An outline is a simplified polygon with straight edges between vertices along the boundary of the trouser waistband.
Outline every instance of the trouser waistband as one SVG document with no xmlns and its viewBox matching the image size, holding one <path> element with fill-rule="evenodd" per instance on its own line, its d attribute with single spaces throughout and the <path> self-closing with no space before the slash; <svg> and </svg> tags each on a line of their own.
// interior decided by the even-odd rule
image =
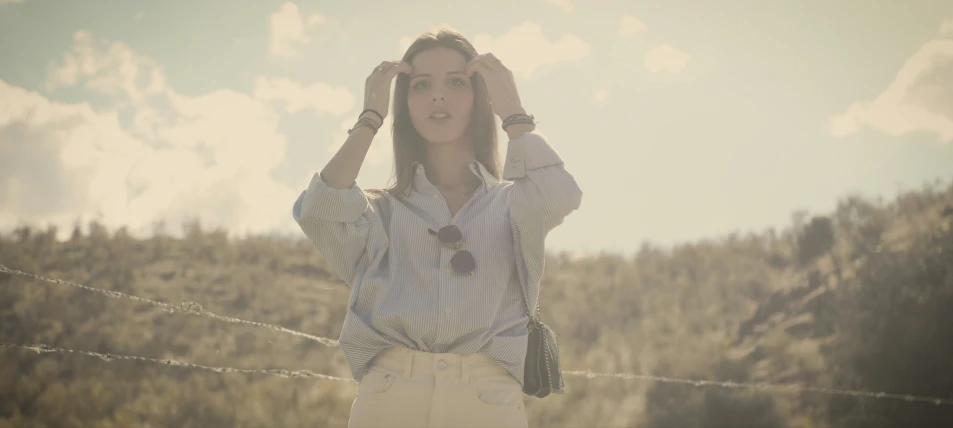
<svg viewBox="0 0 953 428">
<path fill-rule="evenodd" d="M 448 373 L 460 377 L 462 384 L 468 384 L 471 376 L 477 376 L 506 374 L 512 376 L 509 371 L 505 370 L 490 357 L 484 354 L 472 354 L 432 353 L 394 346 L 383 351 L 371 362 L 371 367 L 378 368 L 397 374 L 406 379 L 425 377 L 434 377 L 436 373 Z"/>
</svg>

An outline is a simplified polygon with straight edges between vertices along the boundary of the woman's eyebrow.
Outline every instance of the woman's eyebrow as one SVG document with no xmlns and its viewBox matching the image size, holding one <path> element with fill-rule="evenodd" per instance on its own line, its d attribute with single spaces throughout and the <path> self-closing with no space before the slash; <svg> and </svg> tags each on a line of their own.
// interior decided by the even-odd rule
<svg viewBox="0 0 953 428">
<path fill-rule="evenodd" d="M 432 77 L 431 74 L 427 73 L 417 73 L 419 74 L 415 74 L 410 78 L 425 77 Z M 458 74 L 465 74 L 465 72 L 463 71 L 452 71 L 447 73 L 447 75 Z"/>
</svg>

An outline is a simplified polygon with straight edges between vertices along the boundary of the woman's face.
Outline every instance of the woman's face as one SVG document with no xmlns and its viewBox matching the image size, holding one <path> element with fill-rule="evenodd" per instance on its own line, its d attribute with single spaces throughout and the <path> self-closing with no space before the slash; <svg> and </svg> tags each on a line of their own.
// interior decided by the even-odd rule
<svg viewBox="0 0 953 428">
<path fill-rule="evenodd" d="M 439 144 L 459 141 L 469 125 L 473 108 L 474 94 L 470 79 L 465 73 L 467 63 L 465 57 L 457 51 L 449 48 L 438 47 L 417 53 L 411 63 L 412 69 L 407 101 L 411 120 L 418 133 L 431 144 Z"/>
</svg>

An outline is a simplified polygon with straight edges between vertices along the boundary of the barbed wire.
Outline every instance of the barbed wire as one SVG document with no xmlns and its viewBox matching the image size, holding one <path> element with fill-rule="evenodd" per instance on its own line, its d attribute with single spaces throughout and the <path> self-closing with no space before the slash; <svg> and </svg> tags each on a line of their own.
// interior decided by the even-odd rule
<svg viewBox="0 0 953 428">
<path fill-rule="evenodd" d="M 219 315 L 206 310 L 197 302 L 185 301 L 178 305 L 156 301 L 115 291 L 101 289 L 58 279 L 54 279 L 10 268 L 0 264 L 0 272 L 19 275 L 59 285 L 66 285 L 101 294 L 113 298 L 120 298 L 153 305 L 158 307 L 170 313 L 184 313 L 208 318 L 229 323 L 248 325 L 269 329 L 275 332 L 284 333 L 314 341 L 330 347 L 339 346 L 339 341 L 332 339 L 320 337 L 288 329 L 280 326 L 254 321 L 249 321 L 231 317 Z"/>
<path fill-rule="evenodd" d="M 726 388 L 741 388 L 763 390 L 782 390 L 790 392 L 809 392 L 836 395 L 843 395 L 864 398 L 896 399 L 911 402 L 925 402 L 937 405 L 953 405 L 953 399 L 882 392 L 874 392 L 859 390 L 848 390 L 806 386 L 795 384 L 756 383 L 725 381 L 696 380 L 624 373 L 599 373 L 588 371 L 563 371 L 563 375 L 580 376 L 591 378 L 604 377 L 617 378 L 625 380 L 632 379 L 645 380 L 665 383 L 686 384 L 696 387 L 711 386 Z"/>
<path fill-rule="evenodd" d="M 794 384 L 760 383 L 725 381 L 697 380 L 628 373 L 613 373 L 595 372 L 590 371 L 562 371 L 563 375 L 590 378 L 614 378 L 624 380 L 644 380 L 664 383 L 688 385 L 695 387 L 710 386 L 733 389 L 777 390 L 791 392 L 807 392 L 851 396 L 862 398 L 889 399 L 929 403 L 937 405 L 953 405 L 953 398 L 946 398 L 882 392 L 816 387 Z M 244 320 L 215 314 L 205 310 L 199 304 L 192 302 L 184 302 L 179 306 L 113 291 L 96 288 L 8 268 L 0 263 L 0 271 L 32 278 L 54 284 L 67 285 L 115 298 L 122 298 L 152 304 L 172 313 L 184 313 L 201 316 L 230 323 L 250 325 L 267 328 L 273 331 L 305 338 L 330 346 L 339 346 L 338 341 L 311 335 L 266 323 Z M 95 357 L 107 362 L 115 360 L 135 360 L 214 371 L 220 373 L 233 373 L 262 374 L 292 379 L 301 378 L 315 378 L 356 383 L 356 380 L 315 373 L 307 370 L 292 371 L 281 369 L 242 369 L 207 366 L 168 359 L 158 359 L 146 357 L 98 353 L 94 352 L 51 347 L 45 344 L 25 345 L 0 343 L 0 347 L 32 350 L 41 354 L 47 353 L 78 354 Z"/>
<path fill-rule="evenodd" d="M 866 398 L 893 399 L 911 402 L 923 402 L 938 405 L 953 405 L 953 399 L 881 392 L 877 393 L 859 390 L 845 390 L 805 386 L 792 384 L 750 383 L 743 382 L 696 380 L 624 373 L 603 373 L 588 371 L 563 371 L 563 375 L 585 377 L 590 379 L 600 377 L 615 378 L 626 380 L 635 379 L 665 383 L 689 385 L 696 387 L 711 386 L 734 389 L 781 390 L 789 392 L 810 392 Z M 175 366 L 206 370 L 221 373 L 262 374 L 289 379 L 312 378 L 358 384 L 357 380 L 315 373 L 309 370 L 261 369 L 244 369 L 208 366 L 184 362 L 172 359 L 160 359 L 136 356 L 58 348 L 43 344 L 24 345 L 0 343 L 0 348 L 18 348 L 32 351 L 42 354 L 48 353 L 77 354 L 95 357 L 107 362 L 118 360 L 137 360 Z"/>
<path fill-rule="evenodd" d="M 100 353 L 88 351 L 58 348 L 42 344 L 24 345 L 0 343 L 1 348 L 18 348 L 33 351 L 39 354 L 51 353 L 72 354 L 77 354 L 99 358 L 107 363 L 117 360 L 134 360 L 157 363 L 166 365 L 206 370 L 221 373 L 262 374 L 289 379 L 311 378 L 358 383 L 353 379 L 341 378 L 317 373 L 307 370 L 264 369 L 243 369 L 224 367 L 216 367 L 184 362 L 172 359 L 160 359 L 128 355 L 120 355 L 109 353 Z"/>
</svg>

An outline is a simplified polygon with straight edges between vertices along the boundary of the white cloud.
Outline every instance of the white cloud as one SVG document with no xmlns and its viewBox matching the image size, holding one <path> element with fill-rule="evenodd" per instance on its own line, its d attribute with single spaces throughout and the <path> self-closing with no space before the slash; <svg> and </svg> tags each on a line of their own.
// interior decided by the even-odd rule
<svg viewBox="0 0 953 428">
<path fill-rule="evenodd" d="M 646 24 L 634 17 L 629 15 L 622 15 L 619 20 L 619 27 L 618 34 L 623 37 L 630 37 L 640 32 L 643 32 L 647 30 Z"/>
<path fill-rule="evenodd" d="M 273 180 L 271 174 L 286 158 L 287 138 L 277 130 L 280 116 L 270 104 L 247 94 L 224 89 L 196 96 L 181 95 L 167 85 L 162 69 L 121 43 L 96 43 L 87 32 L 78 32 L 72 50 L 59 62 L 50 66 L 50 87 L 79 86 L 99 94 L 117 94 L 117 105 L 108 109 L 94 109 L 86 103 L 60 103 L 0 80 L 0 205 L 5 206 L 0 216 L 0 228 L 7 229 L 23 220 L 41 224 L 58 224 L 61 234 L 68 233 L 75 217 L 88 219 L 98 213 L 109 227 L 128 226 L 133 233 L 145 237 L 154 221 L 162 219 L 174 224 L 198 216 L 204 225 L 239 233 L 265 233 L 276 230 L 289 231 L 289 204 L 301 191 Z M 302 90 L 317 94 L 328 87 L 313 83 Z M 285 109 L 317 107 L 304 102 L 293 108 L 293 98 Z M 333 87 L 328 98 L 342 97 Z M 295 87 L 294 82 L 285 82 L 287 87 Z"/>
<path fill-rule="evenodd" d="M 156 63 L 150 59 L 138 56 L 124 44 L 118 43 L 107 46 L 102 43 L 97 46 L 89 32 L 82 29 L 73 34 L 74 44 L 70 52 L 64 55 L 61 64 L 50 63 L 45 88 L 49 92 L 61 87 L 76 85 L 79 79 L 86 79 L 86 87 L 111 95 L 124 95 L 134 103 L 140 102 L 144 97 L 159 95 L 167 89 L 164 75 Z M 109 50 L 100 54 L 97 49 Z"/>
<path fill-rule="evenodd" d="M 556 6 L 562 9 L 565 14 L 569 14 L 573 12 L 574 6 L 570 0 L 542 0 L 545 2 Z"/>
<path fill-rule="evenodd" d="M 273 55 L 287 58 L 299 56 L 298 46 L 307 45 L 312 40 L 305 33 L 305 22 L 297 5 L 292 2 L 285 2 L 270 17 L 270 39 L 269 52 Z M 323 22 L 324 18 L 313 14 L 308 20 L 309 24 Z"/>
<path fill-rule="evenodd" d="M 116 111 L 94 112 L 88 104 L 66 105 L 49 101 L 41 95 L 0 81 L 0 184 L 0 205 L 4 206 L 0 219 L 0 224 L 6 228 L 22 219 L 49 220 L 62 226 L 69 226 L 74 213 L 100 210 L 109 211 L 115 208 L 114 198 L 123 197 L 125 174 L 132 169 L 131 158 L 141 157 L 144 146 L 121 131 Z"/>
<path fill-rule="evenodd" d="M 648 51 L 644 58 L 644 63 L 647 70 L 651 72 L 662 72 L 677 73 L 683 71 L 689 61 L 689 56 L 668 44 L 663 44 Z"/>
<path fill-rule="evenodd" d="M 939 31 L 941 35 L 953 36 L 953 18 L 950 18 L 943 21 L 940 27 L 940 31 Z"/>
<path fill-rule="evenodd" d="M 552 42 L 546 39 L 539 24 L 527 21 L 510 28 L 508 32 L 496 38 L 485 34 L 478 35 L 471 40 L 480 54 L 491 52 L 515 73 L 529 79 L 537 69 L 543 66 L 564 62 L 577 61 L 589 56 L 591 46 L 575 34 L 567 34 Z"/>
<path fill-rule="evenodd" d="M 906 61 L 891 84 L 873 100 L 864 100 L 853 103 L 843 113 L 829 117 L 829 132 L 835 136 L 844 136 L 856 133 L 864 126 L 895 136 L 924 131 L 937 134 L 942 142 L 953 142 L 953 40 L 936 39 L 928 42 Z"/>
<path fill-rule="evenodd" d="M 283 102 L 287 113 L 294 114 L 306 109 L 312 109 L 317 113 L 343 114 L 352 109 L 356 98 L 344 87 L 336 87 L 320 82 L 305 86 L 300 83 L 283 78 L 271 78 L 259 77 L 256 81 L 255 97 L 262 100 L 275 100 Z"/>
</svg>

